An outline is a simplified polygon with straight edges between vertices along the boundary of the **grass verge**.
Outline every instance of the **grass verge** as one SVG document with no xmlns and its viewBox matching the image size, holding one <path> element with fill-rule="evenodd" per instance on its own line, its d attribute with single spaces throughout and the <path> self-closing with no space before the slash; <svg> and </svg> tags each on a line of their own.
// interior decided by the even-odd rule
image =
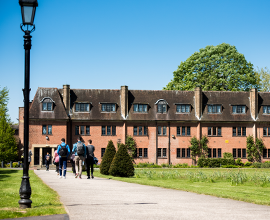
<svg viewBox="0 0 270 220">
<path fill-rule="evenodd" d="M 135 176 L 131 178 L 127 178 L 108 176 L 100 174 L 96 169 L 93 176 L 112 179 L 127 182 L 160 187 L 172 189 L 181 190 L 219 197 L 226 198 L 263 205 L 270 205 L 270 199 L 268 195 L 270 194 L 270 169 L 223 169 L 219 168 L 203 169 L 150 169 L 144 168 L 146 169 L 135 169 Z"/>
<path fill-rule="evenodd" d="M 5 169 L 0 169 L 0 219 L 9 218 L 16 218 L 34 216 L 39 216 L 59 214 L 67 214 L 62 203 L 61 203 L 58 195 L 55 191 L 50 188 L 40 179 L 34 174 L 33 170 L 29 170 L 30 182 L 32 193 L 31 197 L 32 203 L 32 208 L 26 209 L 20 209 L 18 202 L 20 200 L 19 191 L 21 183 L 21 178 L 23 175 L 23 170 Z"/>
</svg>

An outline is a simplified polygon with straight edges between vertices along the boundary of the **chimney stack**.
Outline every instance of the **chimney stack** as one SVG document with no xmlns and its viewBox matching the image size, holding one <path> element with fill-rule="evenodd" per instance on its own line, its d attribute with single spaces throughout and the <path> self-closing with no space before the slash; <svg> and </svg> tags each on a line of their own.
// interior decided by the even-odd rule
<svg viewBox="0 0 270 220">
<path fill-rule="evenodd" d="M 201 87 L 196 87 L 194 92 L 195 96 L 195 112 L 196 116 L 200 121 L 200 119 L 202 115 L 202 91 Z"/>
<path fill-rule="evenodd" d="M 250 101 L 251 115 L 254 120 L 256 120 L 258 113 L 258 94 L 257 89 L 251 89 L 250 92 Z"/>
<path fill-rule="evenodd" d="M 121 97 L 121 114 L 124 119 L 126 119 L 126 118 L 128 114 L 128 86 L 121 86 L 121 95 L 120 93 Z"/>
<path fill-rule="evenodd" d="M 63 85 L 63 100 L 67 115 L 69 115 L 70 107 L 70 85 Z"/>
</svg>

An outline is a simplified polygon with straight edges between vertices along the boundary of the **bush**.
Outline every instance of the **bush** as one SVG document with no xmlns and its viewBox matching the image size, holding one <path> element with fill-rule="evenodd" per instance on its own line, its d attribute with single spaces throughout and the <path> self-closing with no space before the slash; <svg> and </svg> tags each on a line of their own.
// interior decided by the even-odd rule
<svg viewBox="0 0 270 220">
<path fill-rule="evenodd" d="M 248 162 L 244 163 L 244 166 L 251 166 L 253 164 L 251 162 Z"/>
<path fill-rule="evenodd" d="M 100 173 L 104 175 L 109 175 L 109 170 L 112 162 L 115 155 L 116 151 L 115 147 L 111 139 L 108 143 L 107 147 L 103 156 L 100 166 Z"/>
<path fill-rule="evenodd" d="M 235 164 L 239 166 L 243 166 L 245 164 L 243 163 L 242 162 L 241 158 L 237 158 L 237 161 L 236 159 Z"/>
<path fill-rule="evenodd" d="M 120 144 L 119 148 L 114 157 L 109 170 L 109 174 L 113 176 L 125 177 L 129 177 L 134 176 L 134 168 L 133 164 L 132 159 L 129 154 L 127 148 L 124 144 Z"/>
<path fill-rule="evenodd" d="M 138 164 L 134 164 L 134 167 L 137 168 L 161 168 L 161 166 L 153 163 L 149 164 L 150 163 L 140 163 Z"/>
<path fill-rule="evenodd" d="M 234 159 L 232 153 L 226 152 L 223 153 L 223 158 L 226 159 Z"/>
<path fill-rule="evenodd" d="M 265 162 L 261 164 L 261 168 L 270 168 L 270 162 L 268 161 Z"/>
<path fill-rule="evenodd" d="M 18 162 L 13 162 L 12 165 L 12 167 L 16 168 L 19 167 L 18 164 Z"/>
<path fill-rule="evenodd" d="M 257 168 L 261 168 L 262 164 L 263 163 L 258 162 L 254 162 L 252 165 L 252 167 Z"/>
<path fill-rule="evenodd" d="M 216 167 L 220 167 L 224 165 L 235 165 L 235 161 L 232 159 L 216 158 L 199 158 L 198 163 L 198 167 L 209 167 L 211 168 Z"/>
<path fill-rule="evenodd" d="M 170 167 L 170 165 L 168 164 L 161 164 L 162 169 L 163 168 L 166 167 Z"/>
</svg>

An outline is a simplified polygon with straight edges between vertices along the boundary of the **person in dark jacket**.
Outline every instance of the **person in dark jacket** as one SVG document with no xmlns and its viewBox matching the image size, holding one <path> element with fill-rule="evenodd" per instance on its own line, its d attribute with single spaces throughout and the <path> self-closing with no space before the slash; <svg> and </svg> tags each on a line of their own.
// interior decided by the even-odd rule
<svg viewBox="0 0 270 220">
<path fill-rule="evenodd" d="M 47 171 L 49 171 L 49 165 L 51 157 L 48 151 L 46 155 L 45 156 L 46 172 Z"/>
<path fill-rule="evenodd" d="M 58 144 L 57 153 L 59 156 L 59 178 L 62 178 L 62 168 L 63 170 L 63 178 L 66 179 L 66 171 L 67 163 L 67 159 L 70 153 L 70 149 L 68 145 L 66 144 L 65 143 L 65 139 L 63 138 L 61 139 L 61 143 L 59 146 Z"/>
<path fill-rule="evenodd" d="M 86 179 L 90 179 L 90 166 L 91 168 L 91 176 L 92 180 L 94 178 L 93 173 L 94 156 L 95 147 L 92 144 L 92 140 L 88 140 L 88 145 L 86 147 L 86 157 L 85 162 L 86 160 L 86 166 L 87 174 L 88 178 Z"/>
</svg>

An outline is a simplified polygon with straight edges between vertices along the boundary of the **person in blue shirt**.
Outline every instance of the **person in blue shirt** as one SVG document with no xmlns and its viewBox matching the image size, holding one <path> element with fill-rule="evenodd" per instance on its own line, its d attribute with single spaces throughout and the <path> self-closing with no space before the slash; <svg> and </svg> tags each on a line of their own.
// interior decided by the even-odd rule
<svg viewBox="0 0 270 220">
<path fill-rule="evenodd" d="M 63 169 L 63 178 L 66 179 L 66 171 L 67 163 L 67 159 L 70 153 L 70 149 L 68 145 L 66 144 L 65 143 L 65 139 L 63 138 L 61 139 L 61 143 L 59 146 L 58 144 L 57 153 L 59 156 L 59 176 L 60 174 L 59 178 L 62 178 L 62 167 Z"/>
<path fill-rule="evenodd" d="M 46 172 L 47 171 L 49 171 L 49 165 L 51 157 L 48 151 L 46 155 L 45 156 Z"/>
<path fill-rule="evenodd" d="M 86 148 L 85 144 L 81 142 L 81 138 L 80 135 L 77 139 L 78 142 L 73 145 L 73 148 L 72 153 L 75 153 L 75 165 L 76 173 L 75 177 L 76 179 L 79 175 L 80 180 L 81 179 L 82 169 L 82 160 L 83 162 L 86 156 Z"/>
</svg>

